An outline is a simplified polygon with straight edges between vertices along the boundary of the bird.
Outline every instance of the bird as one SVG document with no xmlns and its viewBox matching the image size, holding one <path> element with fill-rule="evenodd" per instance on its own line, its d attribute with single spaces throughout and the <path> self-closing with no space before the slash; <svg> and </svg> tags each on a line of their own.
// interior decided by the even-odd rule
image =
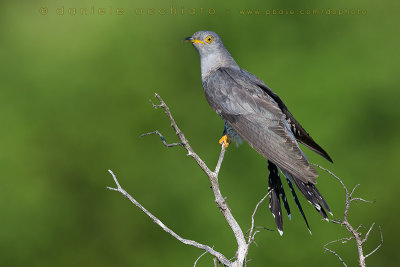
<svg viewBox="0 0 400 267">
<path fill-rule="evenodd" d="M 295 190 L 293 183 L 304 196 L 308 202 L 312 204 L 325 220 L 328 220 L 327 212 L 332 213 L 327 203 L 316 187 L 317 172 L 299 146 L 300 143 L 333 163 L 332 159 L 324 149 L 319 146 L 295 118 L 278 95 L 271 90 L 262 80 L 239 66 L 225 47 L 219 35 L 212 31 L 199 31 L 184 39 L 184 42 L 190 42 L 196 49 L 200 57 L 201 79 L 206 99 L 211 107 L 222 119 L 224 123 L 224 130 L 219 143 L 227 148 L 232 141 L 240 144 L 244 140 L 257 152 L 267 159 L 269 174 L 268 180 L 269 208 L 273 216 L 279 234 L 283 235 L 283 220 L 281 203 L 282 201 L 290 220 L 291 213 L 285 192 L 279 174 L 279 170 L 285 177 L 295 202 L 298 207 L 308 229 L 311 235 L 310 227 Z"/>
</svg>

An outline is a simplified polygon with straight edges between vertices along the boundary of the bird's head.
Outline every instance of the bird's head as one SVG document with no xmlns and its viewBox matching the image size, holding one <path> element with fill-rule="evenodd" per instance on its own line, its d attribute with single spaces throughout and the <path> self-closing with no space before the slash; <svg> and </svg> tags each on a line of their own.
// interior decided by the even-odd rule
<svg viewBox="0 0 400 267">
<path fill-rule="evenodd" d="M 210 31 L 199 31 L 187 38 L 183 40 L 186 42 L 191 42 L 198 52 L 200 56 L 202 78 L 206 77 L 211 71 L 217 68 L 222 67 L 228 67 L 235 68 L 239 69 L 239 67 L 229 53 L 222 42 L 221 38 L 214 32 Z"/>
<path fill-rule="evenodd" d="M 226 50 L 220 38 L 215 32 L 209 31 L 199 31 L 195 33 L 190 37 L 184 39 L 184 42 L 191 42 L 198 52 L 199 52 L 200 56 L 212 54 L 220 52 L 222 50 Z"/>
</svg>

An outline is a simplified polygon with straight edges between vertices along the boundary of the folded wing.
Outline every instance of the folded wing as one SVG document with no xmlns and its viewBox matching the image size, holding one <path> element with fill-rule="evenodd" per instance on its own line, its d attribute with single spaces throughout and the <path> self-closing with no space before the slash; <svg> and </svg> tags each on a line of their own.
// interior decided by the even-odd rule
<svg viewBox="0 0 400 267">
<path fill-rule="evenodd" d="M 276 101 L 253 81 L 244 75 L 240 69 L 224 68 L 219 68 L 208 75 L 203 81 L 203 85 L 206 97 L 210 105 L 246 142 L 262 155 L 282 169 L 297 177 L 302 181 L 306 183 L 316 183 L 315 179 L 318 175 L 316 171 L 311 165 L 304 154 L 300 149 L 291 128 L 286 119 L 286 115 L 284 114 Z"/>
</svg>

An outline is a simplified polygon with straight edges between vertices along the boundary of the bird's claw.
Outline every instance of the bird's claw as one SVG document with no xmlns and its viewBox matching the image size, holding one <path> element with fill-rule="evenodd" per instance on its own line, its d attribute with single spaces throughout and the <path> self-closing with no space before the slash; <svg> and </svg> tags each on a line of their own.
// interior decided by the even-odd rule
<svg viewBox="0 0 400 267">
<path fill-rule="evenodd" d="M 229 136 L 225 135 L 219 140 L 219 144 L 225 144 L 225 148 L 226 148 L 228 147 L 230 143 L 228 139 L 228 137 Z"/>
</svg>

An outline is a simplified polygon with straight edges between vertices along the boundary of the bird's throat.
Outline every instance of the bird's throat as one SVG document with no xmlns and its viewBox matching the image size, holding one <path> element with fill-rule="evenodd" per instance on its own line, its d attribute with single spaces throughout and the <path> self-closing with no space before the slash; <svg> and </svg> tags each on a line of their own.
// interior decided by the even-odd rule
<svg viewBox="0 0 400 267">
<path fill-rule="evenodd" d="M 201 73 L 202 79 L 204 79 L 212 72 L 217 69 L 221 67 L 228 67 L 235 68 L 239 69 L 239 67 L 232 57 L 231 57 L 229 53 L 224 54 L 218 53 L 212 53 L 214 54 L 202 55 L 200 56 L 201 68 Z"/>
</svg>

